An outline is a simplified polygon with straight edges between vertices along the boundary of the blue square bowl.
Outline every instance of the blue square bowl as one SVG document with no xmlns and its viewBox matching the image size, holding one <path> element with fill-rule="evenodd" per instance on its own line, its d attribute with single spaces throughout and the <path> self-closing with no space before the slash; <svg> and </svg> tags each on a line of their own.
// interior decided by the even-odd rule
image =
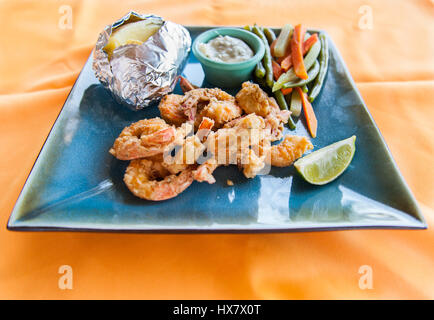
<svg viewBox="0 0 434 320">
<path fill-rule="evenodd" d="M 311 139 L 316 149 L 353 135 L 357 136 L 355 156 L 349 168 L 336 180 L 324 187 L 307 184 L 292 168 L 273 168 L 269 175 L 247 179 L 233 166 L 218 168 L 215 174 L 217 182 L 212 184 L 194 182 L 187 190 L 177 197 L 163 202 L 150 202 L 134 197 L 125 186 L 122 179 L 127 163 L 114 158 L 108 152 L 115 139 L 124 127 L 140 119 L 158 116 L 159 112 L 156 106 L 137 112 L 131 111 L 115 102 L 110 93 L 99 84 L 91 69 L 92 57 L 88 60 L 69 95 L 37 159 L 13 210 L 7 226 L 10 230 L 97 231 L 140 232 L 253 232 L 330 230 L 364 228 L 395 228 L 418 229 L 427 228 L 415 200 L 397 168 L 388 149 L 353 82 L 336 48 L 330 40 L 330 61 L 328 73 L 322 91 L 313 104 L 319 122 L 317 139 Z M 200 64 L 191 53 L 182 74 L 197 85 L 208 87 Z M 187 27 L 193 38 L 212 27 Z M 298 121 L 295 134 L 308 136 L 304 122 Z M 234 182 L 234 186 L 226 185 L 227 178 Z M 181 93 L 179 86 L 175 91 Z"/>
</svg>

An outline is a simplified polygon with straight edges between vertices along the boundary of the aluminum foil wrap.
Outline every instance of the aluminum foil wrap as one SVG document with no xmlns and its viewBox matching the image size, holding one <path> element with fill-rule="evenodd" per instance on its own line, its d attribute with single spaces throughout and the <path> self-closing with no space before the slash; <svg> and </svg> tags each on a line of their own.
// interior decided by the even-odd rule
<svg viewBox="0 0 434 320">
<path fill-rule="evenodd" d="M 93 69 L 96 76 L 103 85 L 111 91 L 117 101 L 127 106 L 133 110 L 139 110 L 149 106 L 152 102 L 157 101 L 174 89 L 178 76 L 190 50 L 191 40 L 189 32 L 182 26 L 169 21 L 165 21 L 160 17 L 152 15 L 141 15 L 134 12 L 130 12 L 115 23 L 106 27 L 99 35 L 93 55 Z M 106 45 L 112 32 L 118 27 L 126 23 L 138 21 L 145 19 L 152 19 L 163 24 L 159 30 L 141 45 L 131 44 L 122 46 L 114 50 L 110 61 L 108 55 L 103 49 Z"/>
</svg>

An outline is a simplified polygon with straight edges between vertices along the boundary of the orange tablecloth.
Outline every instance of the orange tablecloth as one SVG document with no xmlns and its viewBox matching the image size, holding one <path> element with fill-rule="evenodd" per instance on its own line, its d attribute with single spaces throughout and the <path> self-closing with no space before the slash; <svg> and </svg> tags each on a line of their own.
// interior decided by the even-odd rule
<svg viewBox="0 0 434 320">
<path fill-rule="evenodd" d="M 0 7 L 0 155 L 0 298 L 218 298 L 293 299 L 316 298 L 434 298 L 434 144 L 433 140 L 434 100 L 434 3 L 429 0 L 399 1 L 341 0 L 329 1 L 311 0 L 297 1 L 276 0 L 258 1 L 227 0 L 139 1 L 86 1 L 58 0 L 30 1 L 2 0 Z M 413 231 L 379 230 L 284 234 L 200 235 L 155 235 L 68 233 L 33 233 L 11 232 L 6 230 L 7 219 L 36 157 L 74 81 L 89 55 L 98 34 L 102 28 L 131 9 L 144 13 L 156 13 L 176 22 L 186 24 L 241 25 L 256 22 L 262 25 L 277 26 L 289 22 L 326 29 L 339 48 L 400 169 L 420 204 L 428 224 L 429 230 Z M 60 290 L 58 286 L 60 265 L 70 265 L 73 270 L 73 290 Z M 359 289 L 359 268 L 363 265 L 371 266 L 373 274 L 373 289 Z M 72 9 L 72 29 L 62 27 L 63 5 Z"/>
</svg>

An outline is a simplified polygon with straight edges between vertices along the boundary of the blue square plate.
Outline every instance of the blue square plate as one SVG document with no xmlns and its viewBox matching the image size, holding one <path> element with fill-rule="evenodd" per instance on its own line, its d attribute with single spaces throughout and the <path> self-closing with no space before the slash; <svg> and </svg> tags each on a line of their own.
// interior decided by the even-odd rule
<svg viewBox="0 0 434 320">
<path fill-rule="evenodd" d="M 37 159 L 14 208 L 8 223 L 9 230 L 115 231 L 122 232 L 252 232 L 329 230 L 363 228 L 399 228 L 418 229 L 427 227 L 415 200 L 397 168 L 388 149 L 353 82 L 335 46 L 330 41 L 330 64 L 324 87 L 313 104 L 319 122 L 318 137 L 311 141 L 317 149 L 353 135 L 357 136 L 355 155 L 351 164 L 341 177 L 326 186 L 314 186 L 307 183 L 298 175 L 293 167 L 272 169 L 270 174 L 247 180 L 235 166 L 217 168 L 215 174 L 217 182 L 213 185 L 195 182 L 178 197 L 163 202 L 152 202 L 133 197 L 122 181 L 127 162 L 116 159 L 107 152 L 123 128 L 140 119 L 159 115 L 158 107 L 153 107 L 137 112 L 130 111 L 115 102 L 110 93 L 99 84 L 92 71 L 92 57 L 88 60 L 69 95 Z M 183 74 L 196 85 L 207 86 L 201 66 L 191 53 Z M 299 120 L 295 134 L 308 136 L 304 123 Z M 193 38 L 210 27 L 188 27 Z M 234 182 L 234 186 L 226 185 L 227 178 Z M 178 86 L 176 92 L 181 92 Z"/>
</svg>

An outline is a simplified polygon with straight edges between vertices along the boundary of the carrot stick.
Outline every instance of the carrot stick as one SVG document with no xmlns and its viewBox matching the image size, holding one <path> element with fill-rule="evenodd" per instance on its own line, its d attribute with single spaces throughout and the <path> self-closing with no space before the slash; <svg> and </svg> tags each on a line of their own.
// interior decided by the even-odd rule
<svg viewBox="0 0 434 320">
<path fill-rule="evenodd" d="M 302 90 L 300 87 L 295 87 L 298 92 L 302 100 L 302 102 L 304 113 L 309 132 L 313 138 L 316 138 L 317 132 L 317 127 L 318 125 L 316 117 L 313 109 L 312 106 L 309 101 L 307 96 Z"/>
<path fill-rule="evenodd" d="M 304 40 L 303 47 L 303 56 L 305 56 L 312 46 L 318 39 L 318 35 L 314 34 L 305 41 Z M 284 57 L 280 62 L 282 70 L 286 73 L 292 66 L 292 57 L 290 51 L 289 54 Z"/>
<path fill-rule="evenodd" d="M 284 88 L 282 89 L 281 90 L 282 94 L 285 95 L 290 94 L 292 92 L 293 88 Z"/>
<path fill-rule="evenodd" d="M 312 46 L 318 39 L 318 35 L 316 34 L 314 34 L 305 41 L 304 40 L 303 47 L 303 56 L 305 56 Z M 281 67 L 284 72 L 288 71 L 292 66 L 292 57 L 290 52 L 289 54 L 284 57 L 281 62 Z"/>
<path fill-rule="evenodd" d="M 276 61 L 272 60 L 272 64 L 274 79 L 277 81 L 282 73 L 282 70 L 280 66 Z"/>
<path fill-rule="evenodd" d="M 289 52 L 285 54 L 286 55 L 282 58 L 277 59 L 277 62 L 279 62 L 281 67 L 285 72 L 289 70 L 292 66 L 292 61 L 291 50 L 288 50 Z M 318 41 L 318 34 L 315 33 L 315 34 L 311 36 L 304 42 L 303 43 L 303 56 L 307 55 L 306 54 L 314 44 L 314 43 Z"/>
<path fill-rule="evenodd" d="M 290 53 L 289 55 L 284 58 L 281 62 L 281 67 L 284 72 L 287 72 L 292 66 L 292 57 Z"/>
<path fill-rule="evenodd" d="M 295 27 L 293 37 L 291 41 L 291 49 L 292 63 L 294 67 L 294 71 L 297 76 L 302 79 L 309 79 L 304 65 L 303 56 L 303 48 L 302 48 L 305 31 L 304 27 L 300 24 Z"/>
<path fill-rule="evenodd" d="M 315 42 L 318 41 L 318 36 L 316 33 L 311 36 L 305 41 L 304 40 L 303 47 L 303 56 L 307 54 L 307 53 Z"/>
</svg>

